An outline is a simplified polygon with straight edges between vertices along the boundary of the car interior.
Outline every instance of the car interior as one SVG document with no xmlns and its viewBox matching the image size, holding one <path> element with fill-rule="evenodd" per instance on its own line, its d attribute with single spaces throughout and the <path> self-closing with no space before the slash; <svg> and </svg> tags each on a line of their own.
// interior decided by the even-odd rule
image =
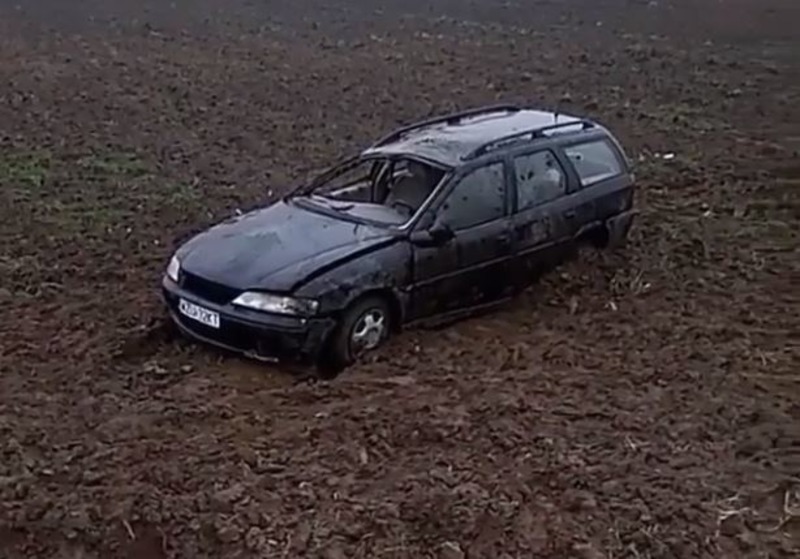
<svg viewBox="0 0 800 559">
<path fill-rule="evenodd" d="M 543 156 L 518 158 L 515 163 L 517 174 L 517 179 L 520 185 L 524 185 L 534 194 L 530 198 L 531 202 L 537 201 L 541 202 L 554 199 L 563 193 L 565 177 L 551 152 L 545 152 Z"/>
<path fill-rule="evenodd" d="M 363 161 L 352 169 L 345 169 L 342 174 L 334 178 L 325 185 L 316 190 L 316 194 L 332 200 L 362 204 L 380 205 L 392 211 L 397 217 L 391 221 L 403 223 L 412 217 L 433 192 L 446 173 L 442 170 L 410 158 L 400 158 Z"/>
</svg>

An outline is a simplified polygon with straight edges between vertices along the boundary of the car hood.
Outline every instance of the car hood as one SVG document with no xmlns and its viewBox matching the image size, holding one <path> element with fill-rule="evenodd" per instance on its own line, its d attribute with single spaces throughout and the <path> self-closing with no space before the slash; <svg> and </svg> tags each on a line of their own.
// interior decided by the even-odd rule
<svg viewBox="0 0 800 559">
<path fill-rule="evenodd" d="M 212 227 L 188 241 L 177 253 L 183 270 L 212 281 L 243 290 L 256 289 L 289 292 L 314 274 L 383 244 L 393 242 L 395 237 L 387 230 L 342 220 L 301 208 L 293 204 L 282 201 L 228 220 Z"/>
</svg>

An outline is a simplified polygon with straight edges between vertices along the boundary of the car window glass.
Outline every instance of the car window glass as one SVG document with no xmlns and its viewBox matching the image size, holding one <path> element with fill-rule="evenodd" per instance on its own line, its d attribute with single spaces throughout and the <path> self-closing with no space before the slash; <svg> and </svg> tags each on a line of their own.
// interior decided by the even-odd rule
<svg viewBox="0 0 800 559">
<path fill-rule="evenodd" d="M 441 220 L 454 230 L 468 228 L 502 217 L 505 209 L 505 180 L 503 163 L 497 162 L 474 170 L 464 176 L 454 188 L 443 205 L 439 215 Z"/>
<path fill-rule="evenodd" d="M 618 175 L 622 173 L 621 165 L 612 148 L 604 139 L 570 146 L 565 148 L 566 153 L 576 170 L 581 182 L 582 186 L 587 186 Z"/>
<path fill-rule="evenodd" d="M 514 160 L 514 169 L 517 181 L 517 191 L 518 211 L 523 211 L 555 199 L 565 194 L 566 190 L 566 176 L 554 154 L 549 151 L 542 151 L 535 153 L 518 156 Z"/>
<path fill-rule="evenodd" d="M 360 186 L 369 186 L 376 172 L 376 161 L 363 160 L 354 163 L 346 168 L 342 169 L 336 176 L 330 178 L 325 185 L 317 190 L 316 193 L 324 195 L 333 194 L 344 189 Z"/>
</svg>

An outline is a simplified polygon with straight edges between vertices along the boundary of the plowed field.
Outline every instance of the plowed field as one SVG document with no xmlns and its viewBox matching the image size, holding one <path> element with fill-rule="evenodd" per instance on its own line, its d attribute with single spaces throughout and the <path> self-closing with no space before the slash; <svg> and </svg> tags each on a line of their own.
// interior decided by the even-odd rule
<svg viewBox="0 0 800 559">
<path fill-rule="evenodd" d="M 268 2 L 206 0 L 195 2 L 2 2 L 0 6 L 0 558 L 132 559 L 248 557 L 507 559 L 526 558 L 609 559 L 791 557 L 800 553 L 800 389 L 798 216 L 800 212 L 800 4 L 786 0 L 716 1 L 531 0 L 523 4 L 409 0 L 378 5 L 363 0 Z M 329 382 L 313 382 L 183 341 L 169 326 L 157 292 L 163 267 L 176 244 L 211 223 L 270 200 L 291 184 L 399 123 L 499 99 L 589 114 L 617 130 L 637 164 L 639 217 L 627 248 L 606 254 L 589 250 L 542 281 L 510 307 L 439 330 L 404 332 L 380 353 Z"/>
</svg>

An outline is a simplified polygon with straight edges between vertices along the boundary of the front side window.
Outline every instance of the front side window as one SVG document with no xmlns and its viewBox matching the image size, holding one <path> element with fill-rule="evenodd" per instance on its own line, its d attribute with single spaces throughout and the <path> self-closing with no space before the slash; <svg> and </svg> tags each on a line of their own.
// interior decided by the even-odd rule
<svg viewBox="0 0 800 559">
<path fill-rule="evenodd" d="M 514 170 L 516 175 L 518 211 L 529 209 L 563 196 L 566 192 L 566 176 L 558 161 L 550 150 L 517 156 L 514 160 Z"/>
<path fill-rule="evenodd" d="M 471 171 L 461 179 L 451 192 L 440 210 L 440 219 L 454 230 L 464 229 L 482 224 L 502 217 L 505 213 L 505 185 L 504 166 L 502 162 L 497 162 Z"/>
<path fill-rule="evenodd" d="M 620 175 L 623 171 L 619 161 L 612 147 L 604 139 L 568 146 L 564 150 L 574 167 L 581 181 L 581 185 L 585 187 L 607 179 Z"/>
</svg>

